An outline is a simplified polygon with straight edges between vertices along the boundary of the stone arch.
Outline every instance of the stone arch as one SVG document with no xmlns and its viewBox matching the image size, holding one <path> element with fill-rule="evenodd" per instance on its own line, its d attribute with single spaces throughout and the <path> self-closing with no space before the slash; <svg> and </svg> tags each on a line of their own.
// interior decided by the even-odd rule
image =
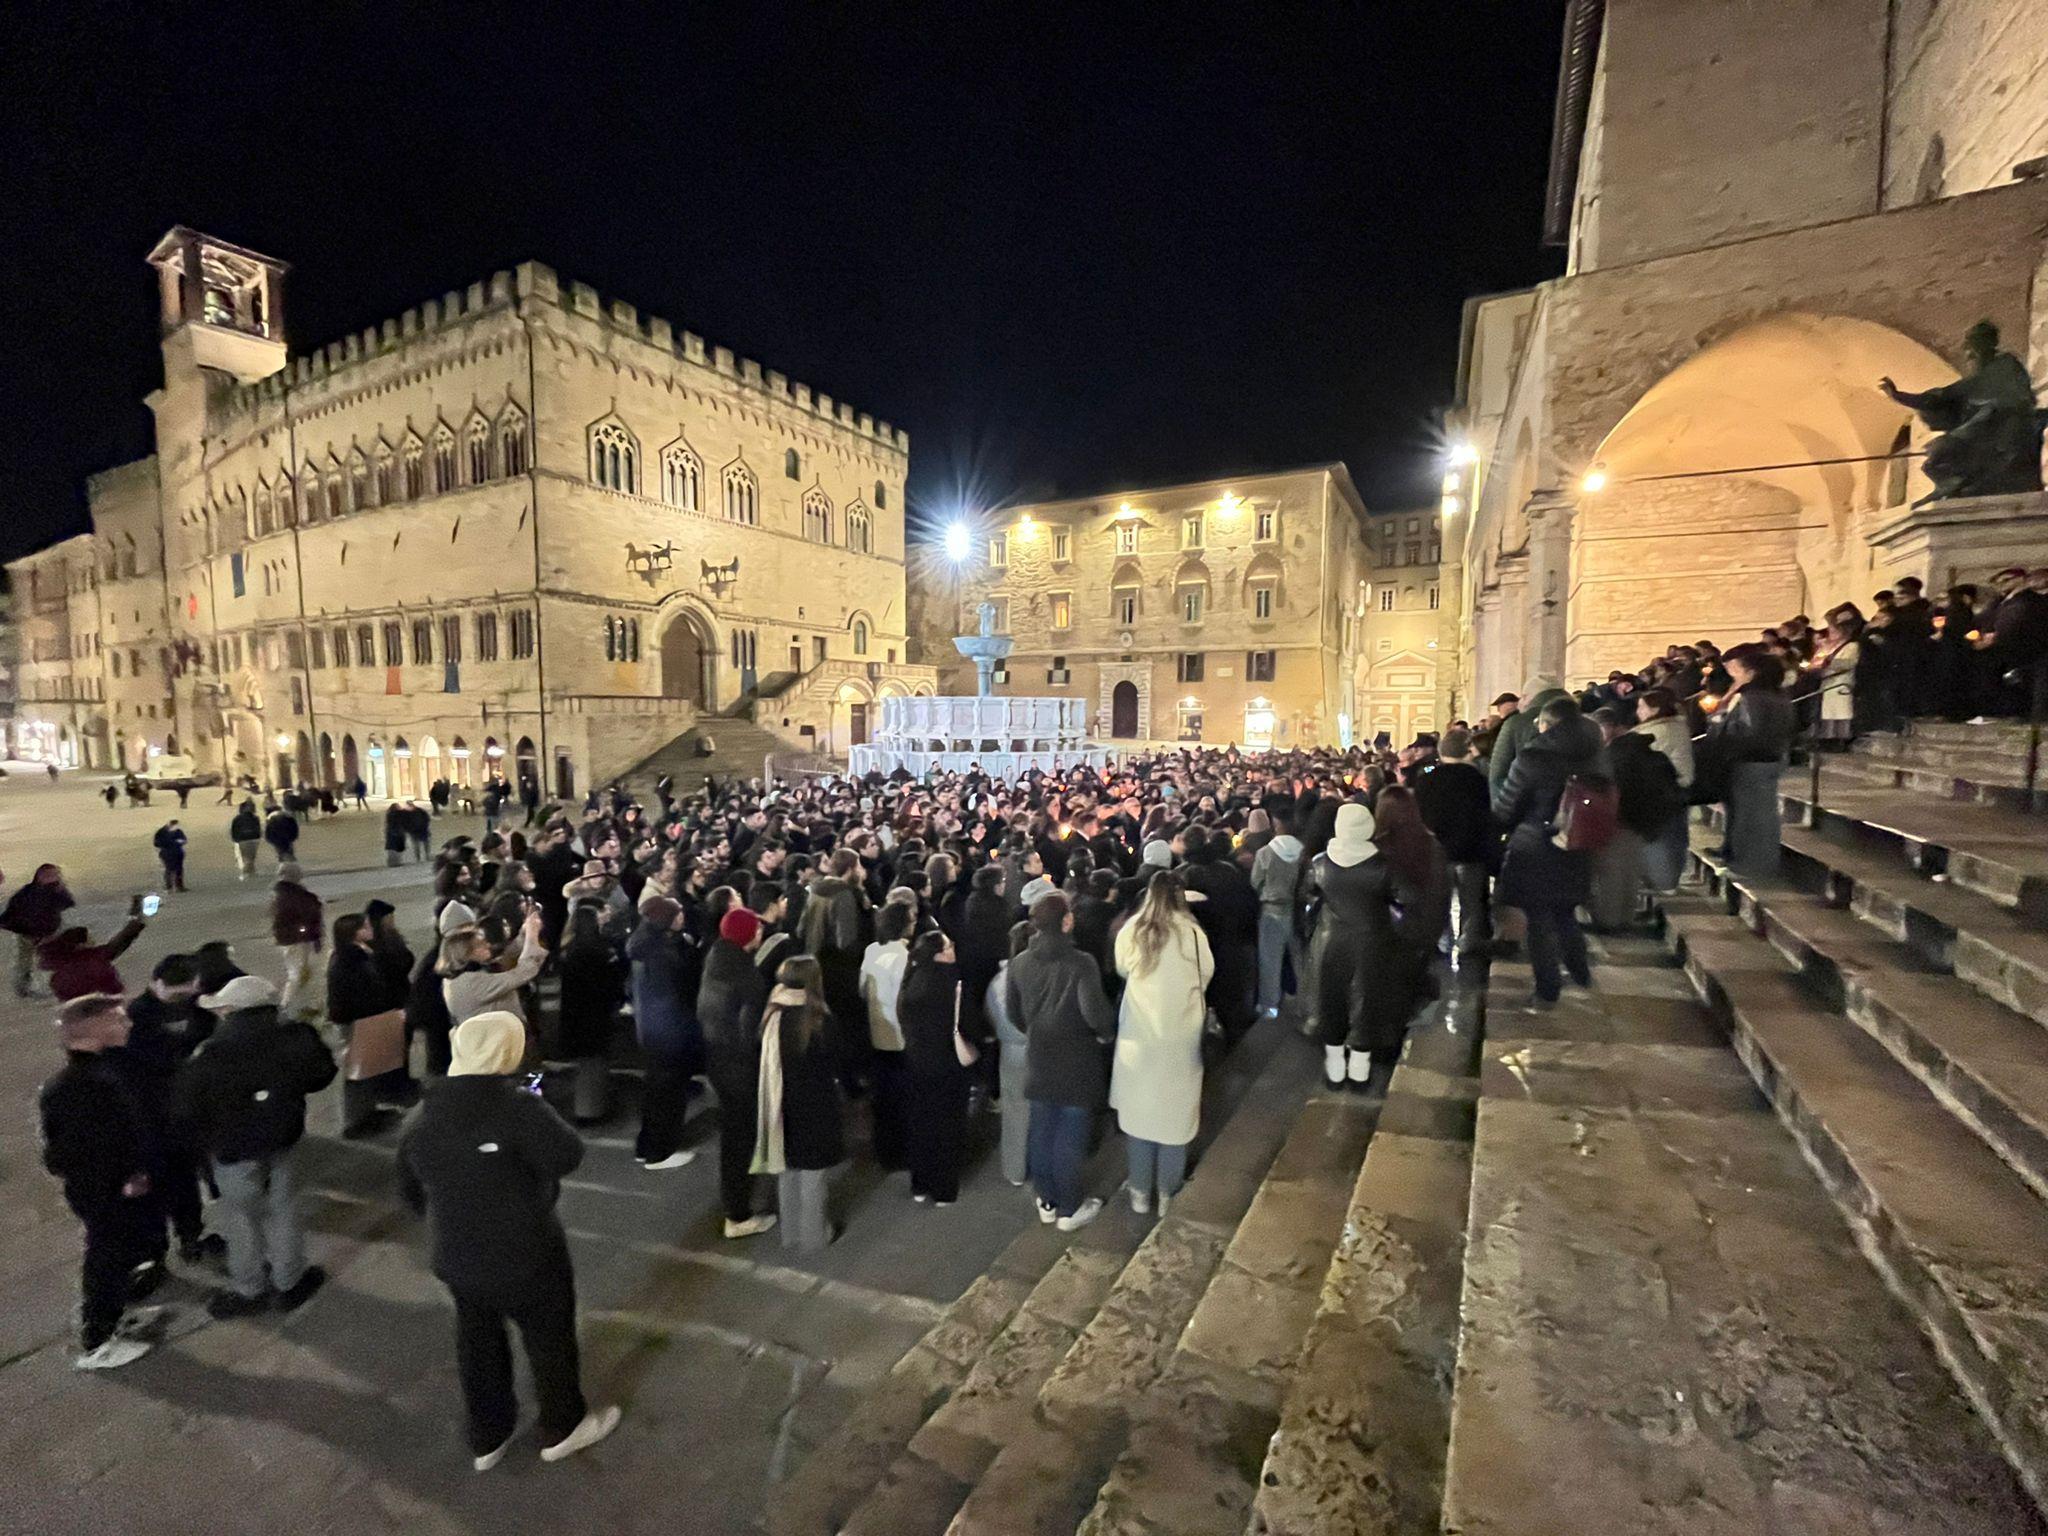
<svg viewBox="0 0 2048 1536">
<path fill-rule="evenodd" d="M 663 696 L 687 700 L 703 711 L 715 707 L 718 696 L 718 645 L 715 621 L 693 601 L 685 597 L 672 598 L 657 615 L 660 632 L 661 689 Z"/>
</svg>

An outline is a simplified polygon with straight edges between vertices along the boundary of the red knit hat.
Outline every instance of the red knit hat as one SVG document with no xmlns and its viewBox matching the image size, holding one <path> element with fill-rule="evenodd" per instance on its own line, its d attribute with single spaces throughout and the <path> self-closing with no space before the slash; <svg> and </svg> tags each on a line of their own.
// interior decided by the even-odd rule
<svg viewBox="0 0 2048 1536">
<path fill-rule="evenodd" d="M 745 907 L 734 907 L 726 912 L 719 922 L 720 938 L 744 948 L 753 942 L 760 930 L 761 925 L 758 916 L 751 910 Z"/>
</svg>

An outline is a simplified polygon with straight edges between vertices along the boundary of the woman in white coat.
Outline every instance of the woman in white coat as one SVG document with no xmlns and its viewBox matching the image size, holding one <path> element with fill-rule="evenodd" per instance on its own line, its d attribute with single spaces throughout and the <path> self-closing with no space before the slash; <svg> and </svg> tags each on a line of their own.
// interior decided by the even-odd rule
<svg viewBox="0 0 2048 1536">
<path fill-rule="evenodd" d="M 1125 981 L 1109 1098 L 1127 1140 L 1131 1205 L 1138 1214 L 1151 1211 L 1156 1188 L 1159 1214 L 1165 1215 L 1185 1176 L 1187 1148 L 1197 1131 L 1203 1074 L 1201 1048 L 1206 1013 L 1204 991 L 1215 969 L 1209 943 L 1189 908 L 1185 882 L 1176 872 L 1155 875 L 1135 916 L 1116 937 L 1114 961 Z"/>
</svg>

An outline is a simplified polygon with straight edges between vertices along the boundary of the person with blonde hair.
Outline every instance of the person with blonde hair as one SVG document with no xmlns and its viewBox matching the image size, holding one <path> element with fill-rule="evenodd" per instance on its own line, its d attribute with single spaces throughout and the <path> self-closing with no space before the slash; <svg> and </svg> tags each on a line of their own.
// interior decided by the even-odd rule
<svg viewBox="0 0 2048 1536">
<path fill-rule="evenodd" d="M 1156 1190 L 1158 1214 L 1164 1216 L 1184 1181 L 1187 1149 L 1198 1128 L 1203 1072 L 1201 1049 L 1206 1015 L 1205 990 L 1216 968 L 1209 942 L 1190 909 L 1184 877 L 1170 870 L 1154 877 L 1134 918 L 1117 934 L 1115 963 L 1125 982 L 1115 1044 L 1109 1098 L 1127 1140 L 1130 1202 L 1135 1213 L 1151 1211 Z"/>
<path fill-rule="evenodd" d="M 756 1137 L 752 1171 L 777 1177 L 782 1245 L 804 1251 L 822 1250 L 834 1237 L 827 1213 L 827 1172 L 845 1158 L 842 1111 L 822 967 L 813 956 L 800 955 L 782 962 L 763 1017 Z"/>
<path fill-rule="evenodd" d="M 449 1078 L 426 1098 L 399 1143 L 398 1168 L 402 1194 L 431 1224 L 431 1266 L 455 1299 L 458 1361 L 474 1468 L 484 1473 L 502 1461 L 516 1432 L 517 1406 L 507 1321 L 519 1327 L 538 1398 L 542 1460 L 556 1462 L 601 1441 L 618 1426 L 619 1407 L 588 1408 L 581 1388 L 573 1269 L 564 1231 L 555 1209 L 561 1180 L 581 1163 L 584 1147 L 576 1131 L 516 1078 L 527 1045 L 524 1019 L 507 1010 L 489 1010 L 472 1015 L 454 1030 Z"/>
</svg>

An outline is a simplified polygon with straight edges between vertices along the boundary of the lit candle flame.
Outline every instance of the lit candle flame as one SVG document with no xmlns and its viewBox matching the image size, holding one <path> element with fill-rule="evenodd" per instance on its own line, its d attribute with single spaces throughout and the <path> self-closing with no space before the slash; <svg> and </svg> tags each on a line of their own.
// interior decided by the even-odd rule
<svg viewBox="0 0 2048 1536">
<path fill-rule="evenodd" d="M 1718 696 L 1708 694 L 1701 697 L 1699 701 L 1703 713 L 1711 713 L 1718 707 L 1720 700 Z"/>
</svg>

